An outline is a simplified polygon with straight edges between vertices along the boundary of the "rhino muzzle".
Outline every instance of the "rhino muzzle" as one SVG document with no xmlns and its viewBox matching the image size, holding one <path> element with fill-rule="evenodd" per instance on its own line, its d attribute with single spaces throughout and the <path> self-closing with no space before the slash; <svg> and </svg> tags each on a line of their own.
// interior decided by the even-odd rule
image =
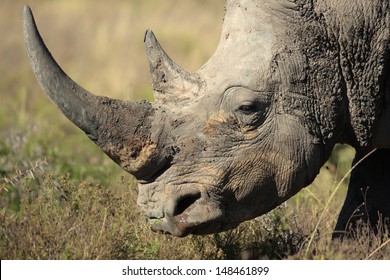
<svg viewBox="0 0 390 280">
<path fill-rule="evenodd" d="M 218 203 L 211 200 L 207 195 L 202 193 L 196 188 L 192 191 L 187 189 L 187 194 L 171 195 L 166 204 L 162 218 L 157 218 L 149 215 L 149 222 L 153 231 L 171 234 L 175 236 L 182 237 L 192 234 L 203 235 L 222 231 L 235 226 L 225 224 L 226 219 L 225 214 L 224 207 Z"/>
</svg>

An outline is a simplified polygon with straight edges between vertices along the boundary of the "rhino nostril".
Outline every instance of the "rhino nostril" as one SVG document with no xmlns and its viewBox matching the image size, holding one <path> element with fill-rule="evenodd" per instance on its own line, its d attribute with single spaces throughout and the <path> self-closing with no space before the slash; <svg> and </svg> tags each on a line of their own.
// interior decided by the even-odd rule
<svg viewBox="0 0 390 280">
<path fill-rule="evenodd" d="M 185 196 L 179 200 L 177 204 L 174 212 L 174 216 L 180 215 L 181 214 L 198 200 L 201 196 L 200 192 L 196 194 L 190 195 Z"/>
</svg>

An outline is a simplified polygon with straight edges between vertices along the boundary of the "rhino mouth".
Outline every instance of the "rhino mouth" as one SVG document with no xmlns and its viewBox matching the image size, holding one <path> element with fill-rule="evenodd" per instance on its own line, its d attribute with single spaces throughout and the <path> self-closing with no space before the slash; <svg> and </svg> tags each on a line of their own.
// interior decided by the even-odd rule
<svg viewBox="0 0 390 280">
<path fill-rule="evenodd" d="M 235 227 L 240 223 L 228 223 L 225 213 L 225 207 L 216 201 L 211 201 L 199 192 L 194 193 L 185 195 L 177 199 L 173 202 L 167 202 L 167 205 L 164 211 L 163 217 L 158 218 L 149 216 L 149 223 L 152 231 L 162 233 L 168 234 L 179 237 L 184 237 L 190 234 L 199 235 L 204 235 L 224 231 Z"/>
<path fill-rule="evenodd" d="M 166 218 L 155 220 L 151 219 L 149 221 L 151 225 L 151 230 L 157 233 L 169 234 L 178 237 L 184 237 L 191 234 L 196 235 L 205 235 L 218 232 L 224 231 L 224 227 L 222 222 L 215 221 L 201 222 L 198 224 L 190 223 L 186 223 L 185 217 L 175 217 L 178 219 L 173 219 L 170 217 L 164 217 Z"/>
<path fill-rule="evenodd" d="M 178 237 L 184 237 L 191 234 L 196 235 L 206 235 L 221 232 L 232 229 L 236 228 L 240 224 L 239 222 L 233 223 L 229 223 L 225 221 L 221 220 L 216 220 L 201 222 L 199 224 L 195 223 L 186 223 L 185 217 L 178 217 L 178 219 L 164 218 L 156 220 L 157 219 L 149 219 L 151 230 L 157 233 L 169 234 Z"/>
<path fill-rule="evenodd" d="M 208 224 L 198 225 L 199 226 L 192 225 L 194 226 L 180 227 L 173 227 L 172 225 L 172 221 L 169 219 L 165 218 L 158 221 L 159 222 L 153 221 L 151 221 L 151 230 L 157 233 L 160 233 L 172 235 L 179 237 L 184 237 L 191 234 L 200 235 L 205 235 L 211 233 L 218 232 L 220 227 L 220 223 L 213 223 L 212 226 Z"/>
</svg>

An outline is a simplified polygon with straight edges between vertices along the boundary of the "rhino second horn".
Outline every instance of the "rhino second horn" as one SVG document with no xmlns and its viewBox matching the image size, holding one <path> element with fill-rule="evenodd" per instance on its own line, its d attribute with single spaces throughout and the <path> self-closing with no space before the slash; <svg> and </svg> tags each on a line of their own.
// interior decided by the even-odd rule
<svg viewBox="0 0 390 280">
<path fill-rule="evenodd" d="M 37 28 L 30 8 L 26 5 L 23 10 L 23 31 L 28 54 L 34 74 L 51 101 L 61 110 L 66 117 L 82 130 L 111 158 L 124 169 L 139 179 L 150 177 L 150 171 L 157 168 L 163 164 L 159 155 L 160 151 L 156 144 L 151 140 L 151 124 L 155 111 L 150 102 L 144 101 L 131 102 L 113 99 L 106 97 L 93 95 L 81 87 L 68 76 L 60 67 L 51 55 L 44 43 Z"/>
<path fill-rule="evenodd" d="M 154 34 L 151 30 L 146 30 L 144 41 L 145 42 L 152 81 L 152 86 L 157 100 L 164 99 L 177 101 L 178 100 L 186 100 L 198 93 L 202 83 L 199 75 L 195 73 L 190 73 L 179 66 L 168 56 L 159 43 Z"/>
</svg>

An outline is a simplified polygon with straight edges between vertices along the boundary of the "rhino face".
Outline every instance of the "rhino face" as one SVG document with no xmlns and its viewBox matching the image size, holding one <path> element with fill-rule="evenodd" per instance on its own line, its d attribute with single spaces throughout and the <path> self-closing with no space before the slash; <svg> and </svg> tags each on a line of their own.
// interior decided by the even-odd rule
<svg viewBox="0 0 390 280">
<path fill-rule="evenodd" d="M 188 104 L 172 109 L 172 103 L 163 110 L 171 118 L 164 130 L 170 132 L 164 142 L 169 144 L 173 152 L 172 157 L 160 174 L 151 181 L 140 181 L 138 203 L 148 217 L 153 230 L 167 232 L 177 236 L 184 236 L 188 234 L 204 234 L 222 231 L 235 227 L 243 221 L 254 218 L 271 210 L 300 190 L 314 175 L 309 167 L 318 165 L 313 159 L 321 154 L 321 145 L 302 123 L 301 117 L 292 115 L 281 114 L 279 94 L 270 90 L 256 90 L 243 86 L 235 85 L 227 88 L 220 92 L 207 88 Z"/>
<path fill-rule="evenodd" d="M 278 101 L 274 99 L 275 93 L 254 91 L 245 87 L 234 86 L 215 96 L 204 96 L 193 104 L 181 108 L 172 115 L 181 117 L 172 119 L 172 123 L 179 123 L 170 130 L 174 136 L 171 146 L 175 153 L 163 173 L 151 182 L 140 182 L 138 203 L 149 218 L 153 230 L 167 232 L 179 236 L 190 234 L 204 234 L 222 231 L 233 228 L 243 221 L 256 217 L 269 211 L 294 194 L 307 183 L 308 172 L 307 168 L 314 153 L 319 153 L 318 145 L 313 143 L 313 137 L 305 137 L 307 131 L 294 116 L 288 118 L 277 115 Z M 195 117 L 193 112 L 199 112 Z"/>
<path fill-rule="evenodd" d="M 268 212 L 296 193 L 313 179 L 323 162 L 317 160 L 323 157 L 323 147 L 315 115 L 307 75 L 307 61 L 294 40 L 285 39 L 291 30 L 285 27 L 275 14 L 281 9 L 291 12 L 292 8 L 278 4 L 278 9 L 273 10 L 252 0 L 239 1 L 227 1 L 221 41 L 213 57 L 196 73 L 189 73 L 174 63 L 163 50 L 150 30 L 146 32 L 145 39 L 156 102 L 127 102 L 93 95 L 81 88 L 66 75 L 51 57 L 38 33 L 30 10 L 27 6 L 24 11 L 24 29 L 27 48 L 34 72 L 49 97 L 70 120 L 87 133 L 90 138 L 121 167 L 135 176 L 139 182 L 138 204 L 148 217 L 153 230 L 180 236 L 218 232 L 233 228 L 242 222 Z"/>
</svg>

